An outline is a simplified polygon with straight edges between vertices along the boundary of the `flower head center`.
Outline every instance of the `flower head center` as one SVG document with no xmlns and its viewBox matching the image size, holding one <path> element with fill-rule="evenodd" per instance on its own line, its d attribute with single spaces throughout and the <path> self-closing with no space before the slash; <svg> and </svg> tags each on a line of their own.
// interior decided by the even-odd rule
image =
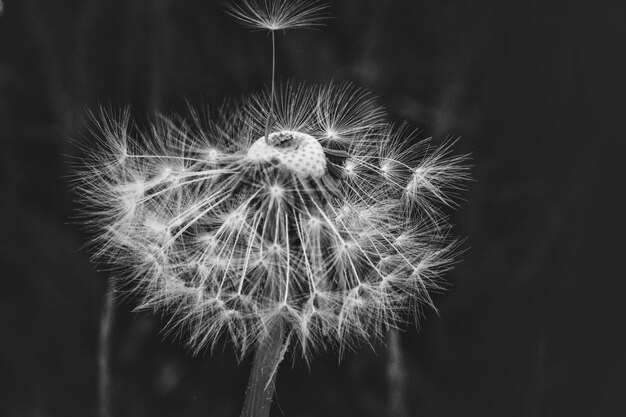
<svg viewBox="0 0 626 417">
<path fill-rule="evenodd" d="M 285 130 L 271 133 L 266 137 L 262 137 L 252 144 L 247 153 L 247 158 L 252 161 L 277 163 L 303 178 L 311 177 L 318 178 L 324 175 L 326 171 L 326 158 L 322 147 L 318 140 L 308 134 L 300 132 Z"/>
</svg>

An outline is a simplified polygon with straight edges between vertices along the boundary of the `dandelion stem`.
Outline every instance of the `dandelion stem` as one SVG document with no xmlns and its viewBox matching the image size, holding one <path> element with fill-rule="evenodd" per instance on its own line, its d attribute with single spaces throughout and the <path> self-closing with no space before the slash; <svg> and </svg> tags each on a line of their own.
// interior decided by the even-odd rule
<svg viewBox="0 0 626 417">
<path fill-rule="evenodd" d="M 406 374 L 402 348 L 401 344 L 399 331 L 396 329 L 391 329 L 389 333 L 389 347 L 387 369 L 387 378 L 389 393 L 389 415 L 396 417 L 408 417 L 405 386 L 406 386 Z"/>
<path fill-rule="evenodd" d="M 285 336 L 285 326 L 283 319 L 279 319 L 270 325 L 269 333 L 266 338 L 261 341 L 255 354 L 241 417 L 268 417 L 275 390 L 275 381 L 278 367 L 283 359 L 286 350 L 288 346 L 288 340 Z"/>
<path fill-rule="evenodd" d="M 111 344 L 111 337 L 114 318 L 114 284 L 110 280 L 107 286 L 100 317 L 99 347 L 98 358 L 98 399 L 99 417 L 111 417 L 111 379 L 110 366 Z"/>
</svg>

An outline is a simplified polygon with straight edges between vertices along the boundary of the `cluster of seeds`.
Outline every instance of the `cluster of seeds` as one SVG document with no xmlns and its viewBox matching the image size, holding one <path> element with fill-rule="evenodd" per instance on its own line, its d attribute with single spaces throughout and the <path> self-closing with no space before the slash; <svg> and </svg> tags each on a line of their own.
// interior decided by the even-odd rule
<svg viewBox="0 0 626 417">
<path fill-rule="evenodd" d="M 76 183 L 86 205 L 87 222 L 97 231 L 94 241 L 98 259 L 113 265 L 126 289 L 142 297 L 142 306 L 168 313 L 172 330 L 176 328 L 192 348 L 199 350 L 226 335 L 244 355 L 277 319 L 283 321 L 304 352 L 338 342 L 342 347 L 359 338 L 377 335 L 423 303 L 430 303 L 428 291 L 439 287 L 435 278 L 450 265 L 453 242 L 447 237 L 449 227 L 439 207 L 452 204 L 459 182 L 468 178 L 463 156 L 450 156 L 449 145 L 433 149 L 428 141 L 418 142 L 414 135 L 385 123 L 384 114 L 367 93 L 349 85 L 318 87 L 289 85 L 278 90 L 273 118 L 268 126 L 268 95 L 253 95 L 222 109 L 215 118 L 204 118 L 193 112 L 188 121 L 163 117 L 145 133 L 129 124 L 127 115 L 106 116 L 98 120 L 102 147 L 89 153 Z"/>
</svg>

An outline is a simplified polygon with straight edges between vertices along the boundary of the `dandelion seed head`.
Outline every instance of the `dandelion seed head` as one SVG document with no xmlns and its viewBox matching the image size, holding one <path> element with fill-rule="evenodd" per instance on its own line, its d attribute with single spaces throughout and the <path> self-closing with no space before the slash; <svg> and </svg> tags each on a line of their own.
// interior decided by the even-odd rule
<svg viewBox="0 0 626 417">
<path fill-rule="evenodd" d="M 304 354 L 336 345 L 342 351 L 361 339 L 379 335 L 415 310 L 415 305 L 432 305 L 427 291 L 438 288 L 438 277 L 449 268 L 454 252 L 448 224 L 438 207 L 453 202 L 468 175 L 464 157 L 451 155 L 449 142 L 438 148 L 384 122 L 384 113 L 366 93 L 350 85 L 304 86 L 287 83 L 276 91 L 276 107 L 268 124 L 268 94 L 257 94 L 232 103 L 201 124 L 194 111 L 190 121 L 165 116 L 146 130 L 129 124 L 127 116 L 116 118 L 107 113 L 97 121 L 103 145 L 89 152 L 76 177 L 76 188 L 84 204 L 85 224 L 94 231 L 95 258 L 112 265 L 125 289 L 139 297 L 140 307 L 170 314 L 168 329 L 181 337 L 195 352 L 214 345 L 225 334 L 242 356 L 267 334 L 269 324 L 283 319 Z M 123 151 L 124 163 L 116 163 Z"/>
</svg>

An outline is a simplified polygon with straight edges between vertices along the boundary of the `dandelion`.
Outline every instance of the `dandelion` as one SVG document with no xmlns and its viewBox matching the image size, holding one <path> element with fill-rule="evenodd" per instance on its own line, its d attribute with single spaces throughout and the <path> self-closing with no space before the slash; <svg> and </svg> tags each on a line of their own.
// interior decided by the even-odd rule
<svg viewBox="0 0 626 417">
<path fill-rule="evenodd" d="M 97 116 L 98 147 L 88 152 L 77 180 L 77 189 L 85 205 L 86 224 L 95 230 L 94 246 L 97 259 L 113 265 L 125 289 L 140 297 L 140 307 L 168 314 L 168 330 L 180 336 L 194 352 L 213 347 L 225 336 L 242 357 L 256 349 L 252 375 L 243 415 L 268 415 L 276 370 L 290 344 L 298 349 L 305 358 L 317 350 L 338 347 L 340 352 L 399 324 L 423 305 L 433 305 L 428 291 L 440 288 L 439 276 L 450 267 L 456 243 L 448 237 L 450 226 L 438 206 L 452 205 L 468 174 L 465 156 L 451 156 L 449 143 L 438 149 L 427 140 L 418 142 L 405 126 L 394 127 L 370 94 L 350 84 L 317 86 L 289 83 L 267 93 L 255 94 L 225 105 L 214 114 L 202 114 L 192 109 L 187 117 L 161 117 L 144 131 L 131 123 L 127 112 Z M 317 3 L 245 1 L 231 12 L 244 22 L 263 22 L 270 15 L 281 28 L 312 22 Z"/>
<path fill-rule="evenodd" d="M 446 236 L 448 225 L 435 206 L 437 199 L 447 203 L 446 189 L 458 190 L 457 180 L 468 177 L 461 157 L 451 157 L 439 148 L 427 153 L 428 141 L 410 145 L 403 131 L 384 123 L 382 110 L 373 106 L 368 94 L 350 85 L 318 87 L 291 85 L 279 89 L 275 120 L 269 136 L 264 136 L 266 96 L 254 94 L 222 113 L 222 118 L 204 123 L 196 114 L 188 120 L 163 118 L 144 134 L 131 125 L 127 117 L 102 119 L 100 148 L 90 155 L 78 183 L 93 226 L 99 230 L 95 243 L 99 257 L 115 265 L 129 289 L 142 297 L 141 306 L 173 314 L 169 325 L 186 336 L 188 345 L 196 351 L 215 344 L 225 333 L 242 356 L 266 340 L 278 324 L 284 337 L 296 340 L 302 354 L 329 346 L 349 347 L 356 341 L 378 335 L 398 322 L 421 301 L 431 304 L 427 290 L 437 288 L 437 276 L 450 265 L 453 244 Z"/>
<path fill-rule="evenodd" d="M 77 185 L 92 225 L 99 230 L 94 242 L 99 258 L 118 266 L 126 285 L 143 297 L 141 306 L 175 312 L 171 326 L 188 328 L 188 344 L 197 351 L 215 343 L 226 332 L 242 355 L 264 337 L 271 322 L 283 320 L 304 354 L 330 343 L 348 347 L 355 338 L 378 334 L 409 310 L 413 298 L 427 299 L 427 291 L 452 254 L 445 219 L 437 214 L 436 201 L 448 202 L 446 191 L 459 189 L 456 180 L 468 178 L 462 156 L 448 156 L 439 148 L 427 152 L 429 140 L 411 144 L 411 137 L 384 122 L 384 115 L 367 93 L 351 85 L 308 86 L 290 84 L 278 90 L 276 117 L 269 136 L 264 136 L 267 95 L 252 95 L 221 111 L 218 120 L 204 119 L 194 112 L 188 120 L 163 117 L 145 133 L 132 126 L 126 112 L 113 118 L 105 113 L 99 122 L 100 146 L 89 155 Z"/>
</svg>

